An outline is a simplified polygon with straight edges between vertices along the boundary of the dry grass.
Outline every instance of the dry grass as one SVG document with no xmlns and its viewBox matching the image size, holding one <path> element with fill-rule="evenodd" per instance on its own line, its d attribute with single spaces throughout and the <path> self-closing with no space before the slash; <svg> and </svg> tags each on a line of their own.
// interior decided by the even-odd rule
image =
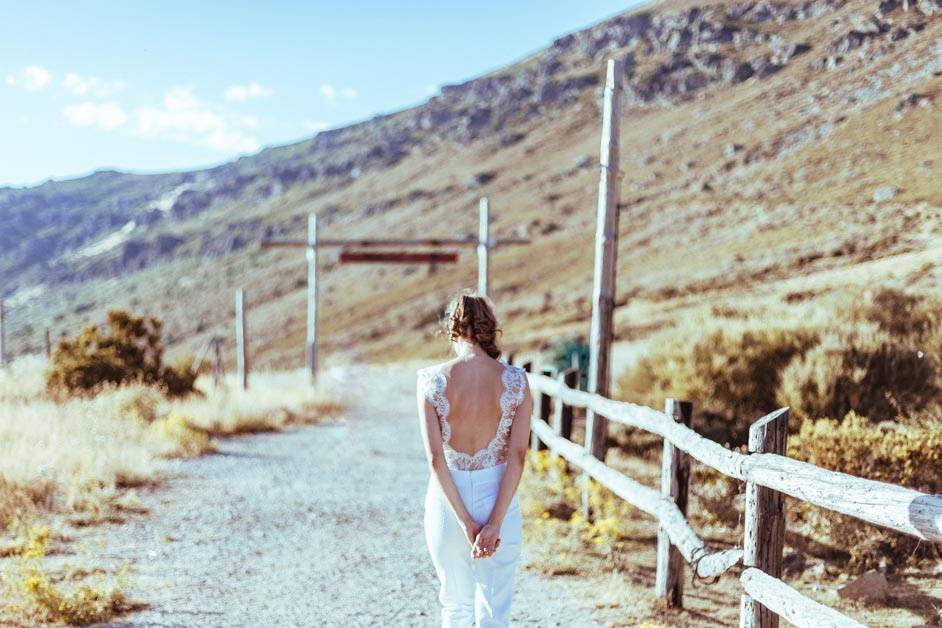
<svg viewBox="0 0 942 628">
<path fill-rule="evenodd" d="M 341 411 L 340 405 L 330 400 L 325 387 L 311 388 L 302 371 L 253 374 L 252 386 L 247 392 L 237 388 L 233 379 L 216 390 L 205 378 L 198 383 L 203 393 L 182 399 L 168 399 L 153 388 L 136 385 L 104 388 L 91 397 L 47 398 L 43 386 L 44 361 L 33 357 L 15 361 L 11 367 L 0 372 L 0 444 L 5 454 L 0 461 L 0 521 L 7 521 L 18 511 L 30 505 L 49 510 L 85 511 L 100 499 L 112 500 L 124 489 L 156 480 L 164 458 L 197 455 L 213 449 L 209 437 L 248 432 L 278 430 Z"/>
<path fill-rule="evenodd" d="M 168 402 L 168 411 L 180 413 L 190 418 L 191 424 L 214 435 L 222 436 L 248 432 L 276 431 L 292 425 L 302 424 L 310 418 L 332 415 L 340 412 L 343 408 L 332 399 L 323 383 L 314 388 L 309 384 L 308 375 L 304 368 L 292 371 L 277 371 L 252 373 L 248 390 L 241 390 L 234 375 L 227 380 L 225 386 L 215 389 L 205 377 L 196 384 L 202 395 Z"/>
<path fill-rule="evenodd" d="M 8 527 L 8 534 L 0 533 L 0 556 L 23 557 L 35 540 L 28 531 L 51 520 L 55 539 L 68 540 L 67 526 L 85 526 L 107 521 L 122 522 L 129 514 L 142 512 L 134 487 L 159 482 L 166 458 L 197 456 L 215 449 L 213 437 L 256 431 L 270 431 L 314 421 L 341 411 L 340 405 L 330 400 L 330 392 L 323 386 L 311 387 L 303 372 L 255 373 L 249 391 L 237 389 L 233 380 L 217 390 L 205 379 L 197 383 L 203 393 L 182 399 L 168 399 L 156 389 L 140 385 L 106 387 L 89 396 L 51 398 L 45 393 L 43 375 L 45 360 L 33 357 L 15 361 L 8 369 L 0 370 L 0 477 L 0 530 Z M 93 585 L 76 584 L 64 589 L 55 584 L 63 575 L 42 571 L 42 555 L 33 556 L 28 567 L 16 567 L 12 585 L 9 581 L 9 565 L 0 568 L 8 577 L 6 598 L 19 600 L 15 617 L 46 621 L 98 621 L 125 603 L 120 597 Z M 10 611 L 0 604 L 0 621 L 8 619 Z"/>
<path fill-rule="evenodd" d="M 44 563 L 52 537 L 51 529 L 44 525 L 34 525 L 25 530 L 25 539 L 22 548 L 17 552 L 15 569 L 0 573 L 0 589 L 4 594 L 6 606 L 0 608 L 0 620 L 21 625 L 53 624 L 88 625 L 108 621 L 117 614 L 130 610 L 134 605 L 127 600 L 122 588 L 123 570 L 113 575 L 101 570 L 61 570 L 50 574 Z"/>
<path fill-rule="evenodd" d="M 0 401 L 0 442 L 4 451 L 9 453 L 0 459 L 0 480 L 8 489 L 0 493 L 0 520 L 6 523 L 25 502 L 45 510 L 87 511 L 100 501 L 115 497 L 119 489 L 140 485 L 154 478 L 160 467 L 159 458 L 175 453 L 175 444 L 157 436 L 132 412 L 138 399 L 154 395 L 148 388 L 129 387 L 107 390 L 92 398 L 74 398 L 61 401 L 39 398 L 28 400 Z"/>
</svg>

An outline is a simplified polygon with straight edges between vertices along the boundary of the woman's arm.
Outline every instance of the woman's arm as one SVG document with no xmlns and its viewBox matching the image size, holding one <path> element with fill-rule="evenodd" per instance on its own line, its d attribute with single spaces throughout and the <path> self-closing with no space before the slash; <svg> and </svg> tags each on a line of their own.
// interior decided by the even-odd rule
<svg viewBox="0 0 942 628">
<path fill-rule="evenodd" d="M 425 396 L 420 379 L 417 394 L 417 399 L 421 430 L 427 457 L 432 473 L 446 498 L 453 513 L 464 530 L 470 544 L 473 544 L 481 526 L 471 516 L 460 495 L 445 461 L 442 436 L 439 421 L 433 405 Z"/>
<path fill-rule="evenodd" d="M 509 436 L 506 467 L 502 477 L 497 497 L 488 520 L 479 533 L 474 545 L 473 552 L 474 557 L 484 557 L 493 553 L 496 549 L 503 520 L 507 510 L 518 487 L 522 474 L 530 439 L 530 427 L 532 408 L 532 399 L 528 384 L 524 379 L 524 398 L 517 408 Z"/>
</svg>

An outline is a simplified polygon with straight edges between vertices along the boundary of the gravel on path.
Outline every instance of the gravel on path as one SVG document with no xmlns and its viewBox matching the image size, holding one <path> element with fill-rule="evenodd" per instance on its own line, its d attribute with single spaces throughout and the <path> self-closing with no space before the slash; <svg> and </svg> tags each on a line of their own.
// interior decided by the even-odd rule
<svg viewBox="0 0 942 628">
<path fill-rule="evenodd" d="M 414 369 L 401 366 L 341 367 L 326 373 L 351 406 L 343 420 L 281 433 L 239 437 L 220 441 L 220 453 L 177 463 L 173 480 L 143 499 L 154 513 L 123 525 L 97 529 L 98 559 L 133 562 L 128 593 L 148 606 L 114 624 L 130 626 L 431 626 L 438 625 L 437 581 L 423 540 L 422 508 L 428 473 L 415 418 Z M 513 615 L 513 625 L 560 626 L 595 626 L 591 604 L 573 598 L 564 583 L 519 569 Z"/>
</svg>

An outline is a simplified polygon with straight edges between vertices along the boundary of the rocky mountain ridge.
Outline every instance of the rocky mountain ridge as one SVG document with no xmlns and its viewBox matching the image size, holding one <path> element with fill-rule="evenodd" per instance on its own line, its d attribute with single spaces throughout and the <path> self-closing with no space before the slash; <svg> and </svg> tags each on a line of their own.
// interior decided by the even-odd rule
<svg viewBox="0 0 942 628">
<path fill-rule="evenodd" d="M 553 143 L 548 131 L 584 137 L 597 117 L 602 67 L 607 57 L 624 60 L 627 106 L 634 117 L 657 127 L 680 116 L 655 137 L 658 151 L 639 150 L 635 178 L 624 182 L 631 202 L 716 196 L 724 185 L 752 203 L 769 202 L 775 187 L 750 181 L 769 164 L 809 148 L 846 125 L 848 116 L 895 94 L 892 80 L 904 84 L 932 81 L 942 66 L 942 44 L 931 60 L 919 54 L 884 67 L 880 61 L 912 46 L 923 51 L 942 12 L 942 0 L 829 0 L 730 2 L 675 0 L 634 10 L 556 39 L 549 47 L 504 69 L 444 88 L 420 106 L 327 131 L 299 143 L 274 148 L 207 170 L 156 175 L 99 172 L 84 178 L 0 191 L 0 297 L 25 306 L 39 291 L 66 292 L 94 282 L 140 276 L 181 260 L 227 266 L 261 237 L 303 233 L 306 212 L 314 208 L 328 225 L 374 232 L 383 223 L 420 220 L 419 207 L 450 207 L 471 194 L 538 186 L 545 201 L 538 214 L 517 226 L 552 238 L 577 219 L 571 200 L 578 184 L 591 191 L 595 148 L 561 148 L 554 153 L 534 147 Z M 719 140 L 689 139 L 705 123 L 733 126 L 735 117 L 716 118 L 720 101 L 765 92 L 795 99 L 798 123 L 773 132 L 775 123 L 749 121 L 751 130 L 766 125 L 768 133 L 749 132 Z M 502 167 L 487 163 L 487 156 L 503 154 L 566 162 L 551 174 L 517 173 L 518 160 Z M 936 107 L 934 91 L 914 90 L 897 97 L 898 115 Z M 393 172 L 440 169 L 446 181 L 405 187 Z M 845 103 L 843 113 L 827 113 L 838 99 Z M 664 155 L 677 156 L 674 173 Z M 476 156 L 473 165 L 462 165 L 465 156 Z"/>
</svg>

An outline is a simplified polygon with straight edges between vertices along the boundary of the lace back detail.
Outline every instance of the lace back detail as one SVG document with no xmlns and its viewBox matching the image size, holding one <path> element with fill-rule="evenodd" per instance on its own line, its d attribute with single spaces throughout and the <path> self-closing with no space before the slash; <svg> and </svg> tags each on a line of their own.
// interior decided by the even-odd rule
<svg viewBox="0 0 942 628">
<path fill-rule="evenodd" d="M 521 368 L 506 364 L 501 378 L 503 389 L 500 399 L 500 407 L 501 413 L 496 433 L 488 445 L 472 454 L 456 451 L 450 446 L 451 430 L 448 420 L 450 405 L 446 396 L 447 378 L 440 369 L 431 367 L 419 370 L 419 384 L 424 395 L 434 407 L 441 427 L 445 459 L 449 468 L 463 470 L 478 470 L 498 465 L 506 461 L 507 443 L 514 417 L 517 409 L 524 399 L 526 379 L 525 372 Z"/>
</svg>

